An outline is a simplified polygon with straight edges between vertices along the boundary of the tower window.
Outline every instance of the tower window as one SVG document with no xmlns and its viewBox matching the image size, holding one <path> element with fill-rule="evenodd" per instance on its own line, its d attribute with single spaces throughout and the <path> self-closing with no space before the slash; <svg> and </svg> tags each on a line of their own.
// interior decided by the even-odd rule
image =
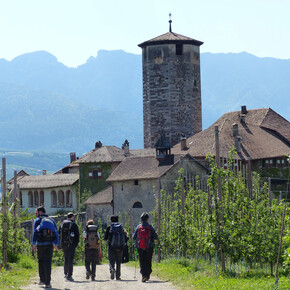
<svg viewBox="0 0 290 290">
<path fill-rule="evenodd" d="M 176 55 L 182 55 L 183 53 L 183 45 L 181 44 L 176 44 Z"/>
<path fill-rule="evenodd" d="M 138 201 L 133 204 L 133 208 L 143 208 L 143 206 L 141 202 Z"/>
</svg>

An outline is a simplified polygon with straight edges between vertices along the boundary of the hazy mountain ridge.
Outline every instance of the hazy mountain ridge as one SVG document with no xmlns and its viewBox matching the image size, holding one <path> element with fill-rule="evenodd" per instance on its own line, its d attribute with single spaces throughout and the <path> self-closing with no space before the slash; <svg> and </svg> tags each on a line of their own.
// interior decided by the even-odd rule
<svg viewBox="0 0 290 290">
<path fill-rule="evenodd" d="M 21 55 L 10 62 L 0 58 L 0 147 L 18 150 L 33 150 L 55 152 L 63 152 L 76 151 L 80 155 L 92 149 L 96 141 L 101 140 L 103 144 L 120 146 L 126 138 L 130 141 L 131 148 L 143 148 L 142 105 L 142 64 L 141 55 L 136 55 L 120 51 L 99 51 L 97 57 L 90 57 L 86 63 L 76 68 L 69 68 L 57 61 L 56 57 L 43 51 Z M 289 100 L 290 84 L 290 60 L 284 60 L 269 58 L 259 58 L 247 53 L 233 54 L 218 54 L 202 53 L 201 59 L 202 96 L 203 114 L 203 127 L 207 128 L 225 112 L 239 110 L 241 105 L 246 105 L 250 109 L 270 107 L 289 120 L 290 112 Z"/>
</svg>

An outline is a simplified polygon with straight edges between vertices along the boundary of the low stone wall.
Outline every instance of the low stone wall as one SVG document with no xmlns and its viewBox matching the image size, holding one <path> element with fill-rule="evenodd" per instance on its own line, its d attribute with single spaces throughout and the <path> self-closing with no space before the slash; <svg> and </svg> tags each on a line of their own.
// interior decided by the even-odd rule
<svg viewBox="0 0 290 290">
<path fill-rule="evenodd" d="M 21 223 L 21 228 L 23 228 L 25 232 L 25 236 L 30 242 L 31 244 L 32 240 L 33 228 L 34 220 L 29 220 Z M 82 225 L 82 229 L 79 229 L 81 234 L 83 229 L 85 228 L 87 219 L 87 215 L 86 212 L 81 212 L 83 213 L 76 213 L 75 215 L 75 219 L 78 219 L 78 222 Z M 64 220 L 67 218 L 67 215 L 63 215 L 61 216 L 51 216 L 55 221 L 58 225 Z"/>
</svg>

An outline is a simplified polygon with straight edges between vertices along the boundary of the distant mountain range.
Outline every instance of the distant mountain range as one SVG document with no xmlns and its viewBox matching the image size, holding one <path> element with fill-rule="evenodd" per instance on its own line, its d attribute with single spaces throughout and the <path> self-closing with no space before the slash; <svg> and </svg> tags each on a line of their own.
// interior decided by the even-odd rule
<svg viewBox="0 0 290 290">
<path fill-rule="evenodd" d="M 6 148 L 16 150 L 28 150 L 52 152 L 77 152 L 78 157 L 93 148 L 96 141 L 101 140 L 104 145 L 115 145 L 120 147 L 126 138 L 130 141 L 130 148 L 143 148 L 142 68 L 141 55 L 130 54 L 120 50 L 116 51 L 103 51 L 98 52 L 98 57 L 90 57 L 86 63 L 76 68 L 69 68 L 57 61 L 56 57 L 45 51 L 41 51 L 25 54 L 17 57 L 11 61 L 0 59 L 0 148 Z M 247 105 L 248 109 L 270 107 L 289 120 L 290 112 L 290 60 L 283 60 L 271 58 L 259 58 L 247 53 L 231 54 L 220 54 L 202 53 L 201 58 L 202 98 L 203 114 L 203 129 L 207 128 L 225 112 L 239 110 L 241 105 Z"/>
</svg>

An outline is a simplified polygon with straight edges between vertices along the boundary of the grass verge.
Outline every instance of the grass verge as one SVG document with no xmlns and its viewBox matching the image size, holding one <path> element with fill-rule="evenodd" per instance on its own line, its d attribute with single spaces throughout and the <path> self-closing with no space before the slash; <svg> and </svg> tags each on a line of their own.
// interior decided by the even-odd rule
<svg viewBox="0 0 290 290">
<path fill-rule="evenodd" d="M 155 258 L 152 265 L 153 272 L 152 275 L 157 276 L 162 280 L 168 280 L 179 289 L 254 289 L 275 289 L 274 285 L 275 283 L 275 278 L 262 274 L 250 273 L 248 272 L 239 276 L 224 274 L 223 275 L 216 271 L 215 267 L 201 260 L 198 265 L 193 261 L 186 259 L 172 259 L 164 260 L 157 266 Z M 279 280 L 278 289 L 290 289 L 290 278 L 282 276 Z M 129 265 L 135 267 L 135 262 L 129 262 Z M 137 264 L 137 271 L 140 270 L 138 262 Z"/>
<path fill-rule="evenodd" d="M 18 262 L 16 263 L 12 263 L 8 265 L 7 269 L 2 269 L 0 272 L 0 289 L 21 289 L 22 286 L 25 285 L 29 284 L 31 278 L 37 275 L 37 268 L 38 270 L 37 262 L 30 257 L 26 256 L 21 256 Z"/>
</svg>

